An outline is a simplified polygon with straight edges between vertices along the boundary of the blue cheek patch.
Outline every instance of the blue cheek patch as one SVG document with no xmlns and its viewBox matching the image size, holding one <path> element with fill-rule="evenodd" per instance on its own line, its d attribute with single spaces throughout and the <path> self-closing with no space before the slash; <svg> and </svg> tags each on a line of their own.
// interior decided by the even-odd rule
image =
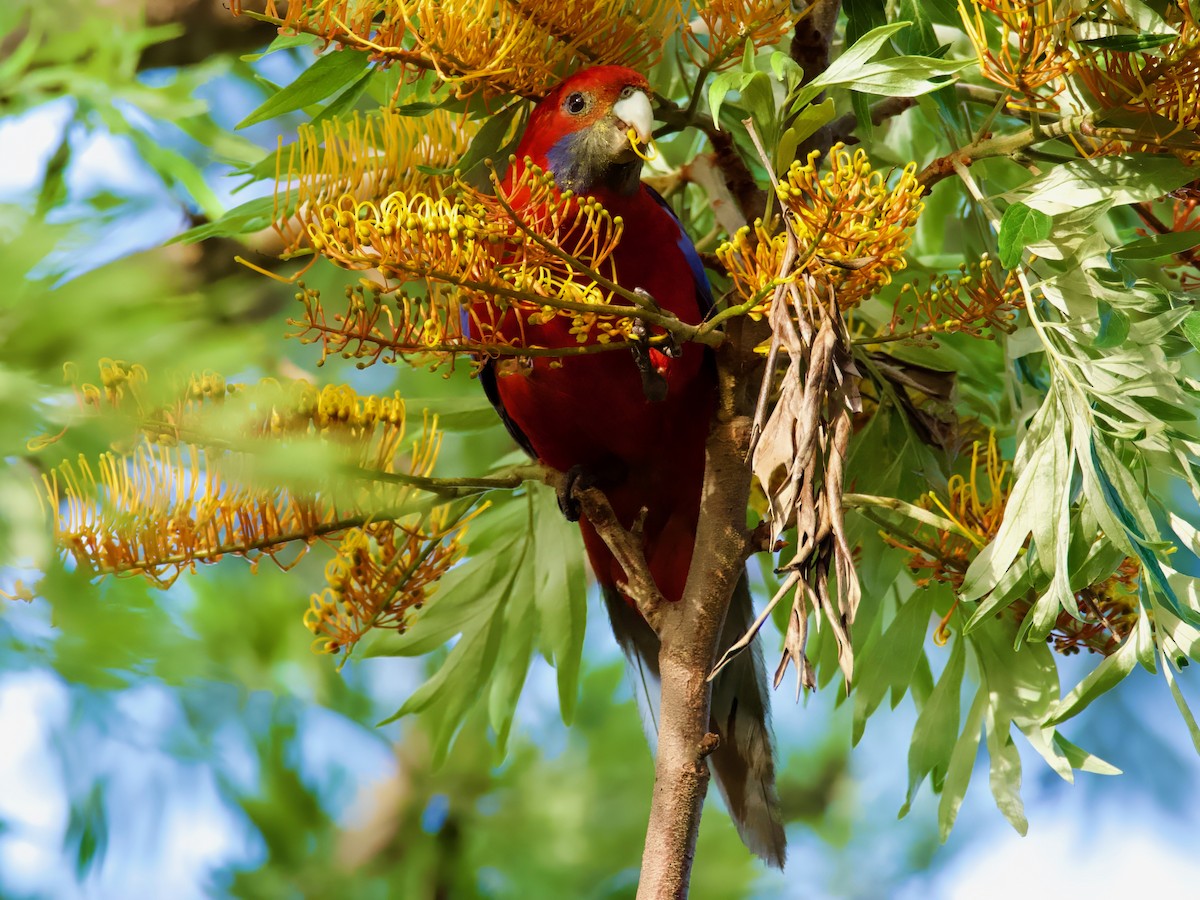
<svg viewBox="0 0 1200 900">
<path fill-rule="evenodd" d="M 579 135 L 577 131 L 565 135 L 553 144 L 546 154 L 549 168 L 557 180 L 564 180 L 575 162 L 574 144 Z"/>
</svg>

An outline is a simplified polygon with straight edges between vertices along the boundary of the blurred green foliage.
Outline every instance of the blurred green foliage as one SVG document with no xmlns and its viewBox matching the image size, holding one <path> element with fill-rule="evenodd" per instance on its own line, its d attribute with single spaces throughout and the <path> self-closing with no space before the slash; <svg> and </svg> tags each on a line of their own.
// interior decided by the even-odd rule
<svg viewBox="0 0 1200 900">
<path fill-rule="evenodd" d="M 265 264 L 269 255 L 231 240 L 269 224 L 272 200 L 224 196 L 224 175 L 272 176 L 277 125 L 252 127 L 261 148 L 233 125 L 331 116 L 389 101 L 398 76 L 349 53 L 314 59 L 309 38 L 274 38 L 269 56 L 220 53 L 170 69 L 142 70 L 143 51 L 179 34 L 179 28 L 147 28 L 121 7 L 79 2 L 66 8 L 26 3 L 0 9 L 0 122 L 6 141 L 47 136 L 39 174 L 0 209 L 0 590 L 45 572 L 32 603 L 0 601 L 0 679 L 44 675 L 69 699 L 52 740 L 67 802 L 60 854 L 80 884 L 106 870 L 106 857 L 138 858 L 121 829 L 190 778 L 211 779 L 217 799 L 195 803 L 198 817 L 220 810 L 230 844 L 198 868 L 209 892 L 244 897 L 632 897 L 652 776 L 651 759 L 610 649 L 584 645 L 585 604 L 578 544 L 542 489 L 500 496 L 472 534 L 475 568 L 460 571 L 409 634 L 374 638 L 343 670 L 313 652 L 300 620 L 330 552 L 322 547 L 287 573 L 230 558 L 162 593 L 133 578 L 95 581 L 64 563 L 52 543 L 36 480 L 57 459 L 94 458 L 122 437 L 103 417 L 77 423 L 64 365 L 88 374 L 102 357 L 132 360 L 163 376 L 215 370 L 242 380 L 302 375 L 410 397 L 410 414 L 437 408 L 448 435 L 439 471 L 474 476 L 515 460 L 511 442 L 463 369 L 449 374 L 380 366 L 365 372 L 338 358 L 316 372 L 308 348 L 282 340 L 294 290 L 228 263 L 237 251 Z M 971 169 L 1005 209 L 993 225 L 957 179 L 927 196 L 902 284 L 954 268 L 996 244 L 1003 262 L 1017 261 L 1028 244 L 1048 241 L 1066 251 L 1051 272 L 1065 311 L 1050 344 L 1034 344 L 1028 327 L 1009 344 L 947 334 L 935 346 L 890 345 L 889 360 L 956 374 L 958 408 L 998 433 L 1010 459 L 1065 365 L 1086 385 L 1107 365 L 1158 367 L 1110 405 L 1079 387 L 1024 453 L 1041 463 L 1045 497 L 1011 526 L 1047 552 L 1019 586 L 1050 596 L 1037 627 L 1045 628 L 1074 584 L 1062 580 L 1096 562 L 1046 527 L 1048 504 L 1085 481 L 1093 511 L 1072 510 L 1076 527 L 1128 532 L 1130 548 L 1160 550 L 1148 527 L 1176 510 L 1159 502 L 1183 483 L 1164 474 L 1173 441 L 1194 425 L 1193 397 L 1161 373 L 1177 359 L 1194 376 L 1195 319 L 1162 282 L 1160 258 L 1190 245 L 1137 238 L 1132 212 L 1087 206 L 1097 196 L 1127 204 L 1176 188 L 1192 174 L 1165 158 L 1131 168 L 1032 182 L 1027 171 L 996 159 Z M 873 519 L 852 518 L 851 536 L 862 549 L 865 604 L 854 635 L 860 679 L 825 737 L 785 756 L 781 792 L 787 818 L 846 859 L 839 884 L 869 896 L 870 875 L 889 882 L 930 864 L 936 837 L 931 814 L 906 826 L 904 851 L 853 872 L 858 843 L 930 779 L 941 795 L 941 838 L 955 819 L 981 746 L 988 748 L 994 797 L 1014 825 L 1025 826 L 1013 724 L 1062 776 L 1106 766 L 1051 729 L 1136 666 L 1156 667 L 1148 631 L 1059 705 L 1058 663 L 1041 640 L 1023 646 L 1011 620 L 971 630 L 949 587 L 919 589 Z M 980 118 L 931 82 L 964 67 L 943 61 L 933 28 L 958 27 L 949 4 L 897 4 L 916 24 L 895 34 L 872 78 L 900 77 L 921 96 L 917 112 L 864 137 L 877 164 L 925 161 L 970 137 Z M 856 493 L 914 499 L 964 467 L 925 441 L 907 404 L 893 396 L 856 437 L 848 466 Z M 753 57 L 714 85 L 720 119 L 752 161 L 739 120 L 755 116 L 783 154 L 841 109 L 866 110 L 862 95 L 844 91 L 782 126 L 772 58 Z M 863 808 L 847 755 L 874 713 L 911 697 L 919 713 L 908 761 L 908 794 Z M 725 816 L 708 815 L 703 826 L 694 879 L 696 897 L 736 897 L 784 890 L 750 861 Z M 198 245 L 175 244 L 144 253 L 108 252 L 119 224 L 149 209 L 155 245 L 193 224 Z M 1144 594 L 1145 615 L 1169 624 L 1195 587 L 1165 576 Z M 146 758 L 171 759 L 162 798 L 130 794 L 127 781 Z M 971 590 L 1001 609 L 1009 559 L 972 568 Z M 127 171 L 99 187 L 80 178 L 99 139 Z M 696 236 L 713 230 L 710 206 L 690 186 L 673 199 Z M 809 645 L 823 690 L 835 692 L 836 648 L 827 628 Z M 885 22 L 883 4 L 847 3 L 849 42 Z M 687 132 L 662 141 L 663 157 L 676 165 L 694 157 L 699 140 Z M 515 107 L 468 152 L 469 162 L 499 151 Z M 1095 408 L 1116 424 L 1089 456 L 1081 436 Z M 443 100 L 425 78 L 404 97 L 412 116 Z M 345 274 L 319 262 L 305 279 L 336 297 Z M 938 649 L 925 642 L 933 614 L 951 616 L 953 643 Z M 858 312 L 862 328 L 888 318 L 894 294 Z M 56 435 L 72 423 L 48 455 L 30 452 L 29 441 Z M 143 718 L 150 695 L 168 710 L 156 729 Z M 655 75 L 673 97 L 688 85 L 665 68 Z M 929 60 L 914 77 L 898 53 L 924 54 Z M 519 701 L 532 663 L 537 696 Z M 561 709 L 572 729 L 538 721 Z M 1181 621 L 1176 649 L 1195 655 Z M 422 714 L 378 728 L 396 710 Z M 0 871 L 0 894 L 21 892 Z M 292 473 L 314 463 L 307 457 L 287 460 Z M 854 82 L 845 67 L 827 86 Z M 558 663 L 552 680 L 535 656 Z M 423 662 L 374 658 L 429 654 Z M 1111 246 L 1113 268 L 1096 275 Z M 778 583 L 764 562 L 763 588 Z M 1070 208 L 1044 211 L 1048 197 Z"/>
</svg>

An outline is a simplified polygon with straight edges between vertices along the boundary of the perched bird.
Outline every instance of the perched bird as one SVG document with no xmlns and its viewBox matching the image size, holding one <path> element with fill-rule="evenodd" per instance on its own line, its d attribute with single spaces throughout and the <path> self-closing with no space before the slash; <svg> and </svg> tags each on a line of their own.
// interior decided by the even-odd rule
<svg viewBox="0 0 1200 900">
<path fill-rule="evenodd" d="M 648 389 L 645 369 L 626 351 L 612 351 L 552 360 L 538 356 L 525 366 L 486 364 L 479 373 L 485 389 L 516 441 L 538 460 L 558 470 L 579 475 L 604 491 L 622 525 L 629 529 L 644 508 L 645 557 L 652 576 L 666 601 L 682 597 L 693 551 L 701 499 L 705 445 L 716 396 L 715 366 L 707 349 L 691 343 L 673 357 L 652 349 L 649 359 L 666 394 Z M 624 222 L 624 234 L 613 255 L 617 283 L 628 289 L 645 291 L 663 308 L 688 323 L 698 324 L 712 307 L 712 296 L 699 255 L 664 199 L 640 180 L 642 160 L 629 134 L 631 128 L 641 143 L 650 144 L 653 117 L 646 78 L 626 67 L 604 66 L 580 71 L 556 86 L 533 110 L 506 182 L 515 185 L 528 161 L 554 175 L 556 188 L 592 197 Z M 740 655 L 714 682 L 711 726 L 723 739 L 710 759 L 733 820 L 748 847 L 772 865 L 783 866 L 785 840 L 777 809 L 765 676 L 758 648 Z M 603 593 L 618 643 L 648 681 L 657 681 L 659 639 L 616 585 L 624 580 L 623 569 L 585 518 L 580 523 L 587 553 Z M 550 347 L 577 346 L 568 319 L 556 316 L 543 324 L 525 324 L 523 334 L 527 342 Z M 733 597 L 723 637 L 725 647 L 743 634 L 754 616 L 745 576 Z M 494 324 L 506 314 L 493 308 L 482 314 Z"/>
</svg>

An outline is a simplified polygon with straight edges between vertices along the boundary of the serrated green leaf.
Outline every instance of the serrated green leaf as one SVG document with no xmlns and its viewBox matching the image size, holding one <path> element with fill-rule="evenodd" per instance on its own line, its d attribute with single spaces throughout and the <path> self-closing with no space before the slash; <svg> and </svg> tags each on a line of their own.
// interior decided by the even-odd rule
<svg viewBox="0 0 1200 900">
<path fill-rule="evenodd" d="M 1053 224 L 1051 217 L 1020 202 L 1009 204 L 1001 219 L 998 240 L 999 257 L 1002 265 L 1011 269 L 1019 263 L 1027 246 L 1046 239 L 1050 235 Z"/>
<path fill-rule="evenodd" d="M 338 93 L 359 79 L 370 60 L 366 54 L 350 50 L 336 50 L 324 54 L 305 70 L 288 86 L 277 91 L 255 110 L 234 127 L 240 129 L 310 105 Z"/>
</svg>

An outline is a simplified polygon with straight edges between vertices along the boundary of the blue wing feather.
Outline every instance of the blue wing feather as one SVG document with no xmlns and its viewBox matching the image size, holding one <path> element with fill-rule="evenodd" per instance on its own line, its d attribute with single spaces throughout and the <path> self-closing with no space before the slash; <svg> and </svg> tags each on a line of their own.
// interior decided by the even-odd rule
<svg viewBox="0 0 1200 900">
<path fill-rule="evenodd" d="M 685 257 L 693 276 L 700 310 L 706 316 L 713 310 L 714 302 L 703 263 L 699 254 L 674 211 L 664 198 L 653 188 L 643 183 L 644 187 L 650 195 L 671 217 L 678 229 L 677 245 Z"/>
</svg>

